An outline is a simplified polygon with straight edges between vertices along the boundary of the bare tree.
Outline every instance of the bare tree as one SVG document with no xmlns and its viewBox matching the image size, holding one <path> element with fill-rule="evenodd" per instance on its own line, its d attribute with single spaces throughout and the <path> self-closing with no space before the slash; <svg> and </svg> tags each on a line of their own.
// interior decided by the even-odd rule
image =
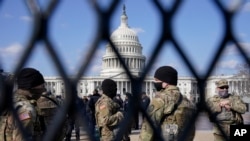
<svg viewBox="0 0 250 141">
<path fill-rule="evenodd" d="M 241 63 L 243 64 L 238 64 L 237 66 L 238 70 L 237 75 L 240 76 L 245 76 L 249 78 L 250 78 L 250 67 L 249 69 L 250 65 L 247 63 Z"/>
<path fill-rule="evenodd" d="M 238 69 L 236 76 L 241 77 L 242 79 L 242 83 L 240 84 L 242 84 L 239 88 L 242 93 L 240 94 L 243 96 L 250 96 L 250 65 L 247 63 L 241 63 L 243 64 L 238 64 L 237 67 L 237 71 Z"/>
</svg>

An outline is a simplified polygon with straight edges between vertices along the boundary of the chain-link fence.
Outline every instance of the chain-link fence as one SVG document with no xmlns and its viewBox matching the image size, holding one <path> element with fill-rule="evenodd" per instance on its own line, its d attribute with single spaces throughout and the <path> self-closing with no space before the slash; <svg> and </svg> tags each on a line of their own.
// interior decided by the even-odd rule
<svg viewBox="0 0 250 141">
<path fill-rule="evenodd" d="M 97 1 L 93 0 L 94 1 L 89 1 L 89 5 L 98 16 L 97 27 L 96 26 L 97 31 L 93 42 L 86 58 L 92 59 L 98 47 L 99 43 L 105 41 L 109 42 L 122 65 L 127 75 L 131 82 L 132 89 L 132 93 L 139 95 L 134 95 L 130 106 L 131 110 L 126 118 L 132 118 L 133 114 L 140 110 L 141 110 L 140 105 L 137 104 L 139 100 L 142 87 L 141 86 L 147 74 L 150 70 L 157 57 L 164 47 L 164 43 L 169 42 L 173 44 L 174 48 L 193 76 L 196 78 L 200 95 L 200 100 L 197 104 L 198 111 L 189 122 L 185 129 L 188 130 L 191 125 L 195 124 L 196 119 L 200 112 L 204 111 L 204 110 L 211 114 L 205 103 L 205 91 L 206 81 L 213 71 L 214 70 L 219 59 L 228 42 L 234 43 L 241 55 L 248 64 L 250 64 L 248 56 L 239 43 L 233 31 L 233 20 L 238 10 L 239 12 L 239 6 L 232 10 L 225 8 L 219 0 L 211 0 L 221 15 L 224 22 L 225 31 L 224 29 L 222 39 L 217 46 L 215 54 L 211 55 L 211 61 L 207 70 L 203 75 L 199 74 L 197 69 L 189 58 L 189 57 L 185 52 L 183 48 L 173 35 L 173 19 L 178 10 L 183 2 L 182 0 L 178 0 L 174 1 L 172 7 L 168 8 L 163 7 L 159 1 L 150 1 L 156 8 L 161 21 L 160 34 L 159 38 L 155 41 L 154 50 L 152 51 L 152 55 L 145 67 L 143 73 L 138 77 L 133 77 L 124 62 L 122 57 L 110 39 L 110 23 L 112 14 L 121 1 L 115 0 L 111 2 L 107 9 L 101 8 Z M 56 115 L 53 121 L 55 126 L 51 127 L 45 135 L 43 141 L 51 141 L 55 140 L 55 135 L 60 129 L 65 119 L 63 117 L 71 110 L 76 108 L 73 101 L 75 100 L 77 96 L 76 91 L 78 82 L 84 73 L 87 71 L 90 61 L 86 60 L 80 64 L 80 67 L 76 74 L 73 78 L 68 76 L 65 70 L 65 65 L 63 61 L 59 59 L 59 54 L 55 47 L 52 43 L 52 39 L 48 36 L 49 24 L 52 18 L 52 16 L 56 8 L 60 6 L 58 0 L 51 0 L 47 7 L 41 10 L 35 0 L 28 0 L 24 2 L 32 15 L 34 23 L 31 28 L 32 30 L 32 35 L 28 40 L 29 42 L 25 48 L 21 58 L 18 62 L 13 73 L 15 74 L 20 70 L 29 59 L 37 43 L 40 42 L 44 42 L 44 48 L 48 51 L 48 55 L 51 56 L 52 60 L 64 82 L 66 99 L 61 108 Z M 1 110 L 6 106 L 11 106 L 11 102 L 10 95 L 2 91 L 5 87 L 1 87 Z M 121 128 L 116 136 L 116 140 L 120 140 L 125 131 L 123 129 L 128 128 L 127 123 L 128 119 L 124 119 L 121 125 Z M 86 130 L 89 136 L 90 140 L 96 140 L 94 135 L 88 130 Z M 157 128 L 154 128 L 154 133 L 161 138 Z M 86 120 L 85 116 L 82 116 L 83 125 L 86 125 Z M 184 139 L 186 135 L 182 135 L 180 141 Z M 145 110 L 140 112 L 146 114 Z M 0 1 L 0 9 L 1 5 L 2 1 Z M 17 120 L 17 115 L 14 116 Z M 146 115 L 147 119 L 150 118 Z M 0 85 L 2 86 L 2 80 Z"/>
</svg>

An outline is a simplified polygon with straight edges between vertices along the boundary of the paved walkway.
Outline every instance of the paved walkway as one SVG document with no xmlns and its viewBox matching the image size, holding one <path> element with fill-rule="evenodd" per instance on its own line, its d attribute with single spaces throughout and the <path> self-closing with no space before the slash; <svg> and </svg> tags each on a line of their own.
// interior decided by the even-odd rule
<svg viewBox="0 0 250 141">
<path fill-rule="evenodd" d="M 211 130 L 197 130 L 195 136 L 194 140 L 192 141 L 213 141 L 213 137 L 212 132 Z M 133 132 L 130 137 L 131 139 L 131 141 L 138 141 L 139 137 L 140 130 L 139 132 L 139 130 L 137 131 L 133 131 Z"/>
<path fill-rule="evenodd" d="M 212 131 L 210 130 L 197 130 L 195 136 L 194 141 L 212 141 L 213 139 Z M 131 141 L 138 141 L 140 132 L 140 130 L 133 130 L 131 134 L 130 133 L 130 137 Z M 86 134 L 82 132 L 81 131 L 80 141 L 89 141 L 89 140 Z M 76 141 L 75 136 L 74 130 L 72 133 L 72 141 Z"/>
<path fill-rule="evenodd" d="M 201 113 L 196 122 L 196 131 L 194 141 L 213 141 L 212 127 L 212 123 L 209 120 L 205 113 Z M 140 130 L 132 130 L 132 134 L 131 132 L 130 137 L 131 141 L 138 141 L 139 136 L 140 132 Z M 250 124 L 250 113 L 246 113 L 248 114 L 244 114 L 243 116 L 245 123 L 246 124 Z M 79 133 L 81 134 L 80 141 L 89 141 L 88 136 L 83 132 Z M 72 141 L 75 141 L 75 134 L 73 130 L 72 135 Z"/>
</svg>

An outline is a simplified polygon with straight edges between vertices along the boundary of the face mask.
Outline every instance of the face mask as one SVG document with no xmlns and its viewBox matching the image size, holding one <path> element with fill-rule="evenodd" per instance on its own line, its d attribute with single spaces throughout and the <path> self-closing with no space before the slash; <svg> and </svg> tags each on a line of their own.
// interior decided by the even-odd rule
<svg viewBox="0 0 250 141">
<path fill-rule="evenodd" d="M 163 89 L 162 87 L 162 83 L 164 82 L 154 82 L 154 86 L 156 89 L 156 91 L 159 91 Z"/>
<path fill-rule="evenodd" d="M 225 98 L 228 97 L 229 93 L 228 95 L 228 90 L 222 90 L 224 91 L 219 91 L 218 94 L 221 98 Z"/>
<path fill-rule="evenodd" d="M 32 98 L 35 99 L 39 99 L 41 95 L 45 92 L 46 92 L 46 88 L 38 88 L 36 89 L 31 89 L 30 92 L 32 94 Z"/>
<path fill-rule="evenodd" d="M 113 89 L 111 89 L 110 92 L 110 97 L 113 98 L 116 96 L 117 92 L 117 88 Z"/>
</svg>

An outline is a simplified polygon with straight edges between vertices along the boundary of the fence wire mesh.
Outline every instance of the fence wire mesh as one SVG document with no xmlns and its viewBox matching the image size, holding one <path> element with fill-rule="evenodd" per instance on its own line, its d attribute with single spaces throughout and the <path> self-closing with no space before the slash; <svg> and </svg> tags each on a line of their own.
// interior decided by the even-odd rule
<svg viewBox="0 0 250 141">
<path fill-rule="evenodd" d="M 172 30 L 175 25 L 173 23 L 173 19 L 178 11 L 183 2 L 182 0 L 178 0 L 174 1 L 172 6 L 168 8 L 164 7 L 158 0 L 150 1 L 155 7 L 159 16 L 161 21 L 160 34 L 159 38 L 155 42 L 151 56 L 142 74 L 138 77 L 133 77 L 118 50 L 110 39 L 110 29 L 111 17 L 115 10 L 122 1 L 114 0 L 108 5 L 106 9 L 102 8 L 98 2 L 93 0 L 94 1 L 89 1 L 89 5 L 94 11 L 98 18 L 95 36 L 90 48 L 88 51 L 88 56 L 85 58 L 94 59 L 94 55 L 98 48 L 98 46 L 101 42 L 105 41 L 109 42 L 127 74 L 127 75 L 131 82 L 132 86 L 132 93 L 138 95 L 133 95 L 129 113 L 121 123 L 121 127 L 117 135 L 115 140 L 121 140 L 121 135 L 125 133 L 124 129 L 129 128 L 127 122 L 130 121 L 134 114 L 139 111 L 142 112 L 152 125 L 154 132 L 160 140 L 163 140 L 160 133 L 160 129 L 158 127 L 154 127 L 150 119 L 145 110 L 144 112 L 138 103 L 142 86 L 141 86 L 147 74 L 150 70 L 157 57 L 164 47 L 164 43 L 172 43 L 175 50 L 195 78 L 196 78 L 200 96 L 200 100 L 197 104 L 197 112 L 189 122 L 185 129 L 186 131 L 194 124 L 200 112 L 205 111 L 211 116 L 211 112 L 205 103 L 205 88 L 207 79 L 215 68 L 218 61 L 228 42 L 234 43 L 244 60 L 250 65 L 248 56 L 239 43 L 233 31 L 233 20 L 240 8 L 230 9 L 225 8 L 219 0 L 210 0 L 218 10 L 218 11 L 222 16 L 224 23 L 224 30 L 222 39 L 217 46 L 216 53 L 211 58 L 211 60 L 207 70 L 204 74 L 200 74 L 180 44 L 176 39 Z M 31 14 L 34 21 L 31 28 L 32 32 L 31 36 L 28 39 L 28 43 L 25 47 L 24 51 L 14 70 L 14 75 L 26 64 L 33 52 L 37 44 L 42 42 L 57 69 L 64 82 L 65 87 L 66 101 L 58 112 L 53 120 L 55 126 L 48 129 L 43 139 L 45 141 L 51 141 L 56 140 L 54 135 L 60 130 L 65 119 L 65 115 L 70 111 L 74 109 L 80 109 L 74 103 L 77 96 L 76 89 L 77 91 L 77 84 L 80 79 L 86 72 L 90 62 L 88 59 L 82 61 L 76 74 L 73 78 L 68 76 L 65 70 L 66 65 L 63 61 L 59 59 L 59 54 L 49 34 L 49 24 L 55 11 L 60 5 L 60 0 L 50 0 L 48 5 L 43 10 L 35 0 L 27 0 L 23 2 L 27 5 L 27 8 Z M 9 93 L 11 88 L 7 87 L 3 87 L 3 81 L 1 81 L 1 112 L 4 107 L 10 107 L 14 111 Z M 88 134 L 90 140 L 96 140 L 95 136 L 87 129 L 86 131 Z M 18 122 L 23 134 L 26 135 L 26 133 L 18 120 L 16 112 L 13 113 Z M 81 115 L 83 125 L 87 124 L 85 116 Z M 179 140 L 183 140 L 186 136 L 184 133 Z M 0 8 L 2 8 L 2 1 L 0 1 Z M 225 138 L 226 137 L 224 132 L 220 129 L 224 134 Z"/>
</svg>

